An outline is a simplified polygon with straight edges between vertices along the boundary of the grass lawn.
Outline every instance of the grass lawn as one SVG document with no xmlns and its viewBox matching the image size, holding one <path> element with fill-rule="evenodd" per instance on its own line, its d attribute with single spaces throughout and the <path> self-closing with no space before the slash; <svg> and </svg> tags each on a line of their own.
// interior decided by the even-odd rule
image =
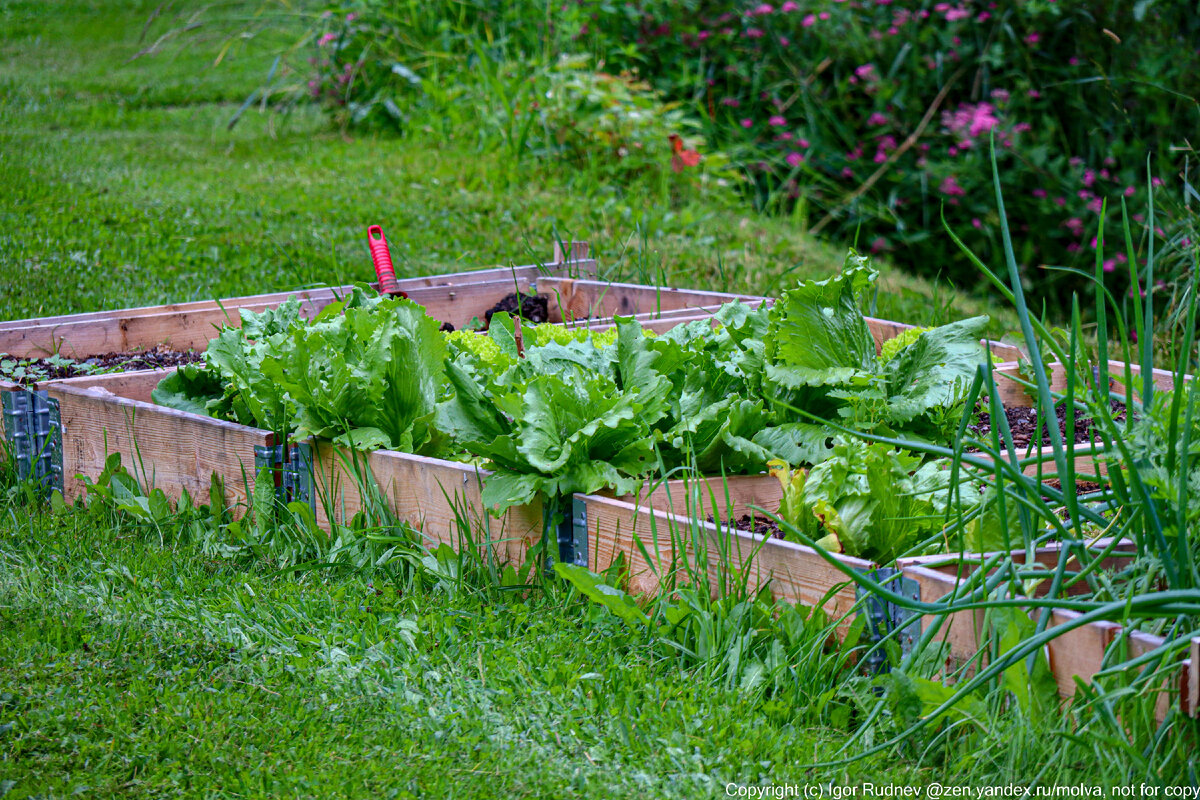
<svg viewBox="0 0 1200 800">
<path fill-rule="evenodd" d="M 502 601 L 448 585 L 405 587 L 378 570 L 280 573 L 269 558 L 230 554 L 210 543 L 152 527 L 120 526 L 102 512 L 38 512 L 10 496 L 0 504 L 0 797 L 519 797 L 726 797 L 726 785 L 904 782 L 982 775 L 999 782 L 1026 778 L 1024 758 L 1048 758 L 1057 742 L 1006 736 L 1011 748 L 921 759 L 919 749 L 895 750 L 844 770 L 810 771 L 802 765 L 833 756 L 850 735 L 806 712 L 702 679 L 632 634 L 615 618 L 568 595 Z M 549 254 L 551 236 L 586 238 L 614 278 L 771 293 L 798 276 L 825 276 L 841 262 L 841 252 L 797 233 L 788 221 L 758 218 L 729 197 L 666 202 L 542 167 L 517 173 L 496 153 L 480 152 L 470 133 L 417 128 L 404 138 L 344 138 L 311 109 L 280 117 L 251 108 L 230 132 L 226 123 L 266 73 L 285 32 L 241 44 L 211 67 L 231 28 L 204 21 L 187 45 L 129 60 L 201 4 L 176 4 L 143 32 L 158 2 L 74 2 L 0 4 L 0 318 L 6 319 L 367 280 L 371 272 L 362 229 L 382 221 L 405 275 L 529 261 Z M 923 324 L 945 318 L 948 295 L 919 280 L 886 271 L 877 314 Z M 1121 780 L 1138 766 L 1057 760 L 1052 778 Z M 254 4 L 213 6 L 201 20 L 246 18 Z M 954 313 L 969 314 L 984 304 L 960 297 Z"/>
</svg>

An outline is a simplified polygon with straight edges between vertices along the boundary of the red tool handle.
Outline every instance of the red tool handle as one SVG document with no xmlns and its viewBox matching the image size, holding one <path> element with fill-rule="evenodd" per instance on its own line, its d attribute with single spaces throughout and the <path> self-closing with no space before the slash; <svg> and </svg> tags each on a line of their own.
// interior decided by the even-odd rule
<svg viewBox="0 0 1200 800">
<path fill-rule="evenodd" d="M 373 225 L 367 228 L 368 241 L 381 294 L 407 296 L 407 294 L 399 289 L 394 270 L 387 242 L 379 225 Z"/>
</svg>

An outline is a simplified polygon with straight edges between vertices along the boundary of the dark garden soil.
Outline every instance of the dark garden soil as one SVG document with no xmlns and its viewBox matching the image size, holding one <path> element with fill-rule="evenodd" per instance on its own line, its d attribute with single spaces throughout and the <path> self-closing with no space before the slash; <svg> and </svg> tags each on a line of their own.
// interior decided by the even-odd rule
<svg viewBox="0 0 1200 800">
<path fill-rule="evenodd" d="M 203 357 L 202 353 L 191 351 L 176 351 L 163 346 L 151 350 L 135 352 L 107 353 L 80 360 L 71 360 L 63 358 L 39 359 L 29 359 L 0 354 L 0 378 L 22 385 L 31 385 L 46 381 L 90 375 L 117 373 L 166 368 L 200 362 Z"/>
<path fill-rule="evenodd" d="M 750 532 L 765 536 L 769 535 L 774 538 L 785 539 L 784 535 L 775 521 L 769 518 L 756 515 L 744 514 L 735 521 L 738 530 Z M 714 518 L 710 516 L 708 521 L 712 522 Z"/>
<path fill-rule="evenodd" d="M 520 295 L 516 293 L 511 293 L 503 298 L 491 308 L 485 312 L 485 324 L 489 326 L 494 313 L 506 312 L 514 316 L 518 316 L 522 319 L 536 324 L 548 321 L 549 317 L 548 297 L 540 295 Z"/>
<path fill-rule="evenodd" d="M 1038 433 L 1038 417 L 1036 409 L 1021 407 L 1005 408 L 1005 415 L 1012 433 L 1014 446 L 1019 449 L 1027 449 Z M 1074 442 L 1080 444 L 1092 443 L 1096 440 L 1091 419 L 1083 410 L 1076 408 L 1074 414 Z M 974 436 L 982 440 L 989 436 L 992 430 L 990 414 L 982 410 L 978 416 L 978 422 L 968 427 Z M 1056 407 L 1056 413 L 1059 431 L 1065 440 L 1067 419 L 1065 407 L 1061 404 Z M 1125 405 L 1114 400 L 1111 404 L 1111 410 L 1114 420 L 1125 420 Z M 1042 430 L 1040 446 L 1049 446 L 1051 442 L 1048 426 Z M 978 452 L 974 447 L 966 452 Z"/>
</svg>

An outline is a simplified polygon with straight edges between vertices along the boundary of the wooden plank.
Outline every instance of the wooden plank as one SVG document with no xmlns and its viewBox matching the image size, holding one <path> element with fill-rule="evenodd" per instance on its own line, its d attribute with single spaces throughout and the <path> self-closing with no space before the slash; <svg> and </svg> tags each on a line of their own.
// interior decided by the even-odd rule
<svg viewBox="0 0 1200 800">
<path fill-rule="evenodd" d="M 118 396 L 147 403 L 153 403 L 151 394 L 161 380 L 176 371 L 175 367 L 157 369 L 74 377 L 45 382 L 38 385 L 38 389 L 47 389 L 50 385 L 67 387 L 86 388 L 95 386 L 101 387 Z"/>
<path fill-rule="evenodd" d="M 964 610 L 946 615 L 934 639 L 948 645 L 948 656 L 953 661 L 961 663 L 974 658 L 979 651 L 983 638 L 984 612 L 975 610 Z M 937 602 L 958 590 L 959 582 L 958 577 L 924 566 L 911 565 L 902 568 L 904 578 L 914 581 L 918 585 L 922 602 Z M 922 624 L 922 630 L 926 629 L 932 621 L 927 619 Z"/>
<path fill-rule="evenodd" d="M 178 500 L 185 489 L 193 499 L 207 501 L 213 473 L 222 476 L 227 505 L 247 504 L 255 482 L 255 447 L 271 445 L 274 437 L 268 432 L 120 397 L 99 385 L 85 387 L 56 384 L 47 386 L 48 395 L 59 403 L 63 435 L 63 460 L 64 496 L 69 502 L 85 493 L 80 474 L 95 479 L 103 469 L 107 455 L 120 452 L 122 463 L 146 488 L 160 487 L 172 500 Z"/>
<path fill-rule="evenodd" d="M 352 291 L 353 284 L 335 287 L 299 288 L 295 290 L 237 297 L 220 300 L 206 300 L 172 303 L 162 305 L 32 318 L 0 322 L 0 331 L 37 326 L 53 326 L 104 319 L 216 310 L 222 307 L 231 310 L 247 307 L 261 308 L 277 305 L 292 297 L 306 297 L 327 303 Z M 434 287 L 444 287 L 497 280 L 530 279 L 551 275 L 594 277 L 597 265 L 594 259 L 587 258 L 587 242 L 577 242 L 576 255 L 583 253 L 581 258 L 573 258 L 569 264 L 559 257 L 557 243 L 555 259 L 550 263 L 509 267 L 496 267 L 437 275 L 401 278 L 396 281 L 402 291 Z"/>
<path fill-rule="evenodd" d="M 590 570 L 603 573 L 621 558 L 625 565 L 630 593 L 637 595 L 657 592 L 666 580 L 687 581 L 687 564 L 706 573 L 713 589 L 721 579 L 723 568 L 749 571 L 746 576 L 751 593 L 770 583 L 773 597 L 790 603 L 823 608 L 835 619 L 849 613 L 856 603 L 854 586 L 848 577 L 810 548 L 774 538 L 765 539 L 748 532 L 738 531 L 596 495 L 576 496 L 585 502 L 589 534 L 588 557 Z M 838 560 L 852 568 L 871 569 L 871 562 L 839 556 Z"/>
<path fill-rule="evenodd" d="M 616 497 L 612 492 L 604 491 L 597 494 L 641 507 L 690 518 L 694 516 L 704 519 L 711 515 L 714 519 L 725 520 L 752 513 L 752 506 L 773 511 L 777 510 L 782 499 L 782 489 L 780 481 L 768 474 L 719 477 L 679 479 L 670 481 L 650 480 L 635 494 Z"/>
<path fill-rule="evenodd" d="M 1020 377 L 1019 363 L 1015 362 L 996 364 L 997 389 L 1003 404 L 1007 407 L 1034 407 L 1034 396 L 1030 390 L 1017 382 Z M 1049 389 L 1053 392 L 1064 395 L 1067 387 L 1067 370 L 1061 363 L 1055 362 L 1048 366 Z M 1108 366 L 1110 390 L 1119 394 L 1125 394 L 1124 380 L 1126 363 L 1109 359 Z M 1153 369 L 1152 381 L 1157 390 L 1174 391 L 1176 375 L 1169 370 Z M 1141 366 L 1131 364 L 1128 369 L 1135 378 L 1134 387 L 1135 395 L 1140 396 L 1141 386 Z M 1186 382 L 1192 380 L 1193 376 L 1184 374 L 1183 378 Z M 1082 391 L 1083 387 L 1077 387 L 1077 392 Z"/>
<path fill-rule="evenodd" d="M 1121 630 L 1121 626 L 1111 622 L 1099 621 L 1078 627 L 1052 639 L 1046 647 L 1046 653 L 1050 669 L 1053 675 L 1061 697 L 1073 697 L 1076 692 L 1076 677 L 1089 682 L 1102 667 L 1105 652 Z M 1047 628 L 1052 629 L 1074 622 L 1081 615 L 1076 612 L 1065 610 L 1053 610 Z"/>
<path fill-rule="evenodd" d="M 543 278 L 538 281 L 539 293 L 550 294 L 558 316 L 563 322 L 593 318 L 610 318 L 615 315 L 630 316 L 638 314 L 718 306 L 736 299 L 763 301 L 762 297 L 611 282 L 557 278 Z"/>
<path fill-rule="evenodd" d="M 0 331 L 0 351 L 20 357 L 40 357 L 56 352 L 75 358 L 83 358 L 110 352 L 126 352 L 165 344 L 177 350 L 204 350 L 220 326 L 240 326 L 240 316 L 231 309 L 211 309 L 179 313 L 137 314 L 125 317 L 118 316 L 52 325 L 44 325 Z M 462 328 L 475 316 L 482 317 L 485 311 L 517 288 L 527 291 L 531 282 L 527 277 L 517 281 L 497 280 L 444 287 L 417 288 L 409 292 L 409 298 L 425 306 L 430 316 Z M 332 297 L 310 296 L 303 298 L 302 313 L 310 319 L 331 301 Z M 260 311 L 274 307 L 279 303 L 267 302 L 242 306 L 245 310 Z"/>
<path fill-rule="evenodd" d="M 394 516 L 423 532 L 427 544 L 433 549 L 443 543 L 458 548 L 466 535 L 481 545 L 491 545 L 499 560 L 518 565 L 523 564 L 530 547 L 539 541 L 542 533 L 542 509 L 540 503 L 512 508 L 501 519 L 484 513 L 481 498 L 483 482 L 489 474 L 468 464 L 386 450 L 363 454 L 334 447 L 327 442 L 312 442 L 316 514 L 319 526 L 330 531 L 333 524 L 347 524 L 361 511 L 371 512 L 373 502 L 384 500 Z M 363 498 L 364 480 L 373 481 L 369 494 Z M 460 530 L 460 519 L 470 525 L 471 531 Z"/>
<path fill-rule="evenodd" d="M 1187 683 L 1187 713 L 1194 717 L 1200 715 L 1200 637 L 1192 639 L 1190 645 L 1190 657 L 1188 661 L 1189 667 Z"/>
</svg>

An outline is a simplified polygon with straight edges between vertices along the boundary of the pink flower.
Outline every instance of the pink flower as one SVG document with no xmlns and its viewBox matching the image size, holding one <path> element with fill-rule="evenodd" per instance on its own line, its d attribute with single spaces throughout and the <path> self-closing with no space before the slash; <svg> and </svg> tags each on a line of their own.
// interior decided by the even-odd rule
<svg viewBox="0 0 1200 800">
<path fill-rule="evenodd" d="M 779 134 L 775 137 L 777 141 L 789 141 L 793 138 L 793 134 L 790 132 L 786 132 Z"/>
<path fill-rule="evenodd" d="M 1091 187 L 1095 183 L 1096 177 L 1094 170 L 1088 169 L 1084 171 L 1083 184 L 1086 187 Z"/>
<path fill-rule="evenodd" d="M 962 7 L 959 7 L 948 10 L 945 16 L 946 21 L 953 22 L 962 19 L 968 18 L 971 16 L 971 12 Z"/>
<path fill-rule="evenodd" d="M 955 135 L 961 138 L 968 138 L 972 139 L 990 131 L 998 125 L 1000 121 L 994 114 L 992 105 L 986 102 L 973 105 L 966 103 L 962 104 L 954 111 L 943 112 L 942 119 L 943 125 Z"/>
<path fill-rule="evenodd" d="M 319 83 L 315 80 L 309 80 L 307 84 L 310 94 L 314 98 L 318 97 L 320 93 Z"/>
<path fill-rule="evenodd" d="M 1037 32 L 1032 32 L 1025 37 L 1025 42 L 1030 45 L 1036 45 L 1040 40 L 1040 34 Z"/>
<path fill-rule="evenodd" d="M 862 151 L 861 147 L 856 147 L 851 151 L 845 154 L 846 159 L 850 161 L 854 161 L 859 159 L 862 155 Z"/>
<path fill-rule="evenodd" d="M 790 45 L 790 40 L 784 36 L 779 37 L 779 45 L 786 47 Z"/>
<path fill-rule="evenodd" d="M 878 126 L 885 125 L 889 122 L 887 116 L 879 112 L 874 112 L 868 117 L 867 124 L 869 126 Z"/>
<path fill-rule="evenodd" d="M 1079 58 L 1074 56 L 1068 59 L 1068 64 L 1071 66 L 1077 66 L 1080 62 Z"/>
<path fill-rule="evenodd" d="M 884 163 L 887 159 L 887 155 L 884 150 L 880 149 L 876 153 L 873 159 L 875 163 Z"/>
<path fill-rule="evenodd" d="M 888 249 L 889 245 L 886 239 L 882 237 L 878 237 L 871 242 L 870 249 L 873 254 Z"/>
<path fill-rule="evenodd" d="M 1028 97 L 1035 99 L 1040 98 L 1040 92 L 1036 89 L 1030 89 L 1027 93 Z"/>
<path fill-rule="evenodd" d="M 1116 261 L 1115 257 L 1114 259 L 1108 259 L 1103 262 L 1102 267 L 1104 272 L 1111 272 L 1115 271 Z"/>
<path fill-rule="evenodd" d="M 753 124 L 753 120 L 749 118 L 743 118 L 740 122 L 741 126 L 747 129 L 751 128 Z"/>
<path fill-rule="evenodd" d="M 1072 157 L 1067 161 L 1071 167 L 1076 167 L 1081 166 L 1083 162 L 1081 157 Z"/>
<path fill-rule="evenodd" d="M 979 218 L 973 218 L 971 221 L 972 226 L 977 229 L 982 229 L 982 223 Z"/>
<path fill-rule="evenodd" d="M 954 146 L 950 146 L 948 150 L 948 154 L 952 157 L 956 157 L 958 154 L 958 148 Z"/>
<path fill-rule="evenodd" d="M 1103 201 L 1099 198 L 1093 198 L 1087 205 L 1088 210 L 1099 215 L 1103 209 Z"/>
<path fill-rule="evenodd" d="M 760 38 L 764 36 L 764 32 L 760 29 L 752 27 L 745 30 L 745 35 L 747 38 L 756 39 Z"/>
<path fill-rule="evenodd" d="M 1063 226 L 1067 228 L 1071 233 L 1077 236 L 1081 235 L 1083 231 L 1083 221 L 1078 218 L 1070 218 L 1063 223 Z"/>
<path fill-rule="evenodd" d="M 852 178 L 854 174 L 852 168 L 848 167 L 843 167 L 841 174 L 843 178 L 847 179 Z"/>
<path fill-rule="evenodd" d="M 804 156 L 800 152 L 792 151 L 786 157 L 786 161 L 790 167 L 798 167 L 804 160 Z"/>
<path fill-rule="evenodd" d="M 991 94 L 992 99 L 999 103 L 1007 102 L 1010 98 L 1009 91 L 999 88 L 992 91 Z"/>
<path fill-rule="evenodd" d="M 830 19 L 830 13 L 826 11 L 823 11 L 818 14 L 818 18 L 823 21 Z"/>
<path fill-rule="evenodd" d="M 1136 190 L 1134 186 L 1127 186 L 1124 191 L 1124 197 L 1132 197 L 1135 193 Z"/>
<path fill-rule="evenodd" d="M 965 191 L 958 183 L 954 175 L 949 175 L 943 180 L 939 186 L 939 191 L 943 194 L 949 196 L 961 196 L 965 195 Z"/>
<path fill-rule="evenodd" d="M 879 138 L 879 149 L 889 152 L 895 149 L 897 144 L 895 137 L 888 135 Z"/>
<path fill-rule="evenodd" d="M 347 14 L 346 19 L 347 23 L 353 22 L 358 17 L 357 13 L 352 12 Z"/>
<path fill-rule="evenodd" d="M 803 27 L 810 27 L 814 25 L 817 20 L 815 14 L 807 14 L 803 19 L 801 23 Z"/>
<path fill-rule="evenodd" d="M 797 143 L 801 148 L 805 149 L 809 148 L 810 144 L 808 140 L 804 138 L 800 138 Z"/>
<path fill-rule="evenodd" d="M 750 13 L 752 15 L 767 15 L 773 13 L 774 7 L 769 4 L 763 3 L 753 9 Z"/>
<path fill-rule="evenodd" d="M 320 48 L 334 41 L 338 38 L 336 34 L 329 32 L 322 35 L 319 39 L 317 43 Z"/>
<path fill-rule="evenodd" d="M 873 63 L 868 63 L 860 66 L 855 69 L 855 76 L 863 80 L 869 81 L 876 79 L 875 71 L 875 67 Z"/>
<path fill-rule="evenodd" d="M 780 9 L 781 12 L 790 12 L 794 11 L 799 10 L 800 6 L 793 0 L 787 0 L 787 2 L 783 3 Z"/>
<path fill-rule="evenodd" d="M 733 107 L 737 107 L 740 105 L 740 101 L 738 99 L 731 97 L 725 97 L 720 101 L 723 106 Z"/>
<path fill-rule="evenodd" d="M 1032 196 L 1039 199 L 1043 199 L 1046 198 L 1047 194 L 1046 190 L 1041 188 L 1037 188 L 1032 191 Z"/>
<path fill-rule="evenodd" d="M 1161 187 L 1164 183 L 1162 179 L 1158 177 L 1154 177 L 1151 182 L 1153 187 Z"/>
<path fill-rule="evenodd" d="M 788 123 L 784 117 L 777 115 L 775 115 L 770 117 L 768 121 L 768 125 L 774 127 L 781 127 L 786 125 Z"/>
<path fill-rule="evenodd" d="M 706 40 L 712 36 L 711 31 L 706 30 L 702 30 L 697 34 L 697 38 L 700 42 Z"/>
</svg>

